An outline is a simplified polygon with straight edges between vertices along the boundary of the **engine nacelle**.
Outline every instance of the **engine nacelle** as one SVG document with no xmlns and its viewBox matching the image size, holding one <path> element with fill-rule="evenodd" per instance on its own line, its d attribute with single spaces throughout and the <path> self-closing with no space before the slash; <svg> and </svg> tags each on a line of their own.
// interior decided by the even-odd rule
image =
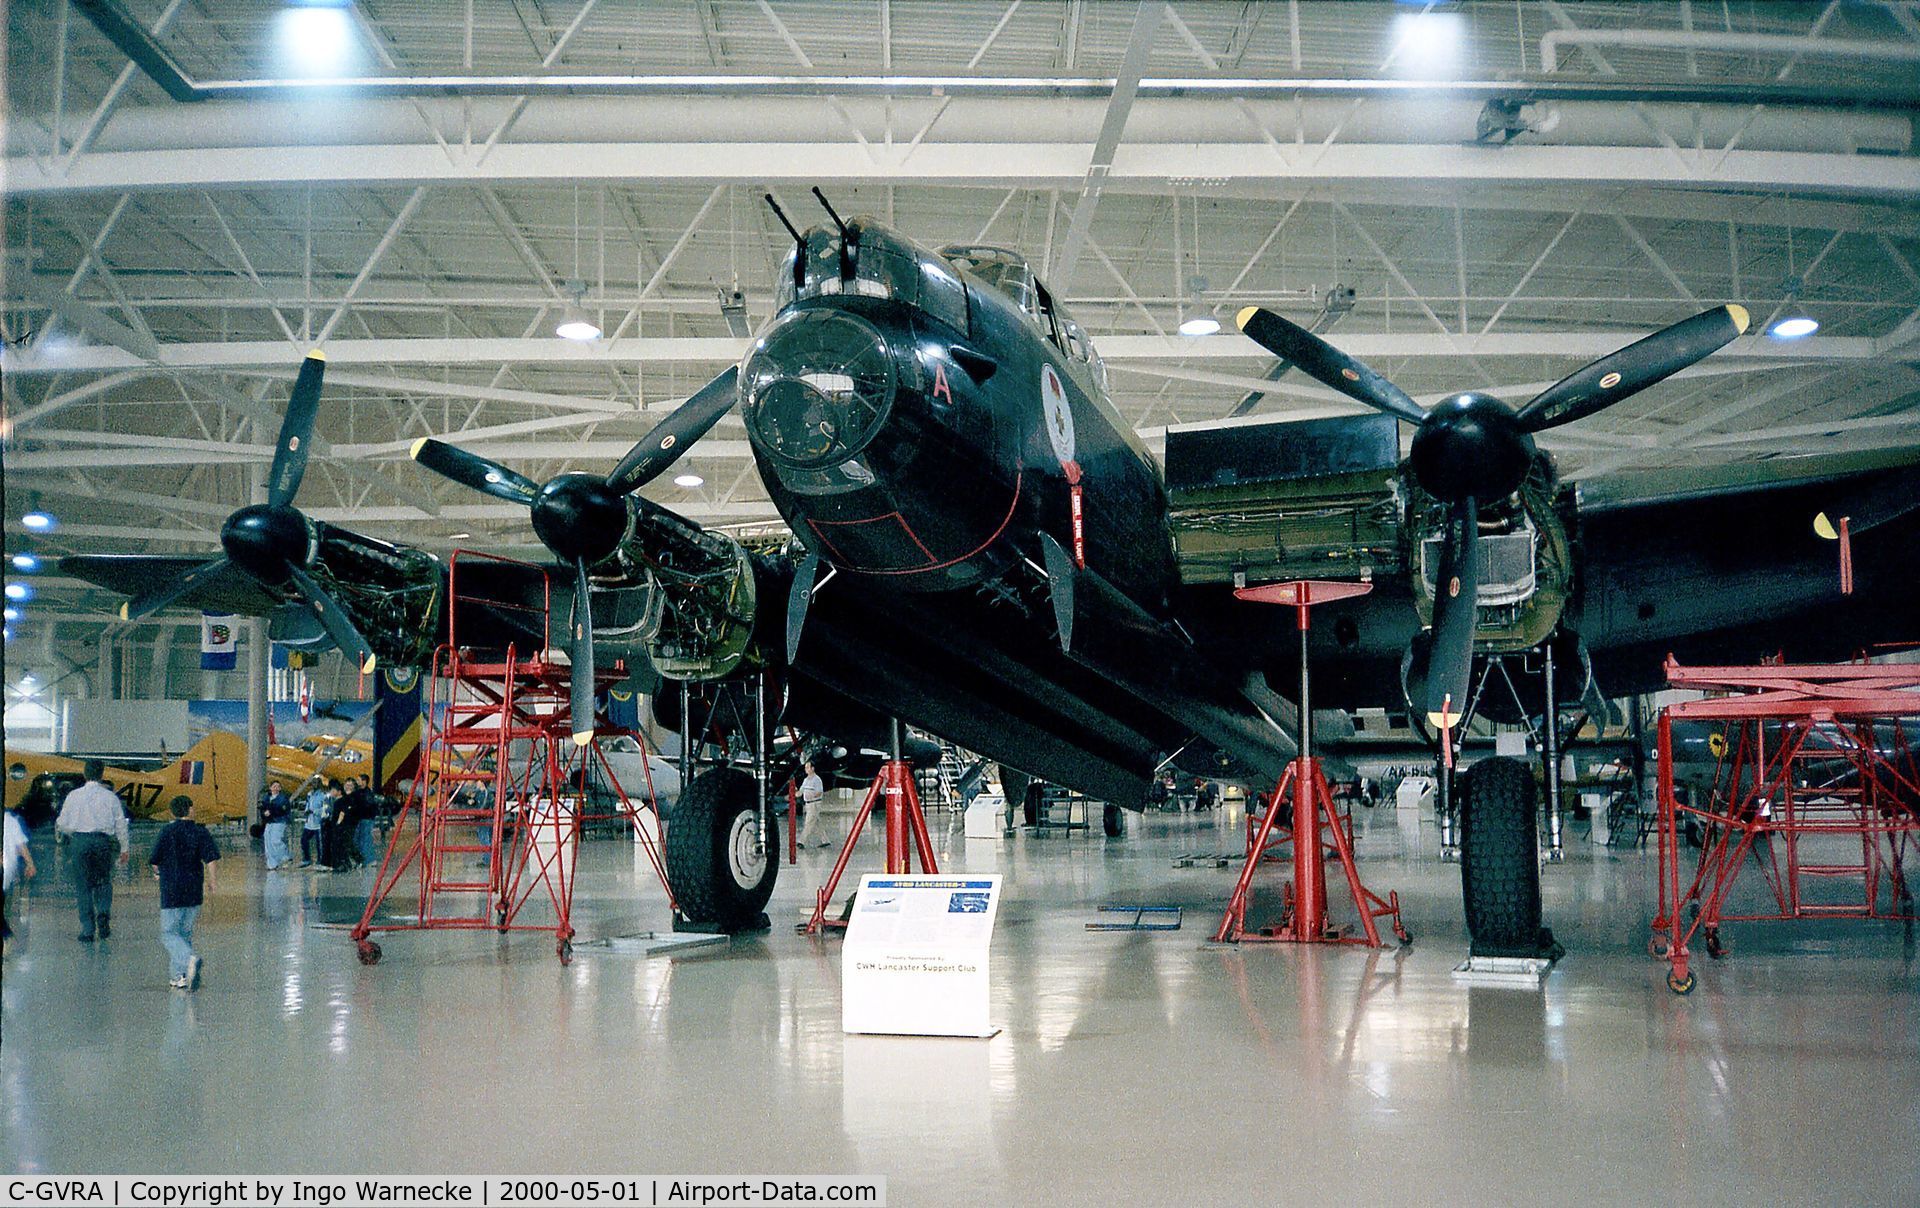
<svg viewBox="0 0 1920 1208">
<path fill-rule="evenodd" d="M 597 579 L 605 570 L 647 585 L 645 611 L 626 632 L 645 644 L 648 657 L 661 676 L 670 680 L 716 680 L 735 672 L 748 653 L 759 602 L 753 558 L 741 544 L 729 536 L 702 528 L 640 497 L 631 497 L 632 524 L 620 546 L 596 571 Z"/>
</svg>

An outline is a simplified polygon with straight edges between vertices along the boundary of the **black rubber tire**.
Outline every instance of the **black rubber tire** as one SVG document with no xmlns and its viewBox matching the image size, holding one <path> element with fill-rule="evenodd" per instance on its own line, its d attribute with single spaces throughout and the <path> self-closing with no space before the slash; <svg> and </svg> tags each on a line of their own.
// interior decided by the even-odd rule
<svg viewBox="0 0 1920 1208">
<path fill-rule="evenodd" d="M 684 918 L 693 923 L 711 924 L 728 933 L 759 926 L 777 878 L 779 842 L 777 814 L 766 813 L 764 866 L 754 884 L 745 884 L 735 875 L 729 849 L 739 825 L 750 825 L 756 807 L 756 783 L 752 775 L 736 768 L 713 768 L 699 774 L 683 791 L 665 833 L 665 864 L 676 902 Z"/>
<path fill-rule="evenodd" d="M 1124 834 L 1123 810 L 1118 805 L 1106 804 L 1103 808 L 1103 826 L 1104 834 L 1110 838 L 1118 838 Z"/>
<path fill-rule="evenodd" d="M 1473 955 L 1535 957 L 1553 944 L 1550 936 L 1542 929 L 1534 783 L 1530 765 L 1513 757 L 1482 760 L 1467 771 L 1461 794 L 1461 869 L 1465 913 Z"/>
</svg>

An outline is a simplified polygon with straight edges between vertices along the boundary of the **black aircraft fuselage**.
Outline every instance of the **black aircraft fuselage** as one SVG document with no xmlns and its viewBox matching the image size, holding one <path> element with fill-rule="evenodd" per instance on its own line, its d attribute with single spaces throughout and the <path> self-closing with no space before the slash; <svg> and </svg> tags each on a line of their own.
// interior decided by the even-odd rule
<svg viewBox="0 0 1920 1208">
<path fill-rule="evenodd" d="M 743 413 L 763 482 L 794 534 L 836 577 L 824 580 L 806 609 L 793 670 L 888 713 L 1029 772 L 1126 805 L 1138 804 L 1157 764 L 1185 748 L 1203 767 L 1250 766 L 1274 774 L 1289 753 L 1286 737 L 1171 622 L 1178 580 L 1162 476 L 1151 454 L 1107 401 L 1092 344 L 1015 254 L 980 247 L 929 252 L 870 220 L 809 231 L 783 269 L 783 307 L 756 339 L 739 375 Z M 1075 596 L 1085 622 L 1078 642 L 1062 641 L 1061 576 L 1083 580 Z M 784 588 L 767 567 L 761 598 Z M 1136 675 L 1115 675 L 1114 660 L 1134 659 Z"/>
</svg>

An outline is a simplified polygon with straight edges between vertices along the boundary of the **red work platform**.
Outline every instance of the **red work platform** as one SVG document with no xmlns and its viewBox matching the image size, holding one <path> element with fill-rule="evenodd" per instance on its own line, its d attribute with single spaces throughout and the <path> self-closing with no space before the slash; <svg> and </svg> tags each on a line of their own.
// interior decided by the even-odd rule
<svg viewBox="0 0 1920 1208">
<path fill-rule="evenodd" d="M 830 928 L 845 928 L 844 920 L 826 918 L 827 910 L 873 809 L 878 803 L 885 809 L 886 873 L 893 876 L 913 873 L 912 862 L 916 850 L 923 875 L 939 872 L 916 786 L 913 768 L 901 755 L 900 725 L 894 722 L 891 759 L 884 763 L 855 815 L 849 833 L 827 882 L 816 893 L 816 905 L 808 921 L 797 928 L 804 934 L 819 934 Z"/>
<path fill-rule="evenodd" d="M 1658 730 L 1658 810 L 1659 902 L 1650 951 L 1670 961 L 1669 988 L 1682 995 L 1694 989 L 1690 943 L 1699 935 L 1710 957 L 1726 953 L 1719 927 L 1729 921 L 1845 918 L 1914 920 L 1914 897 L 1905 875 L 1905 862 L 1920 837 L 1920 761 L 1903 724 L 1920 717 L 1920 666 L 1879 664 L 1682 667 L 1669 658 L 1666 667 L 1670 685 L 1721 694 L 1663 709 Z M 1683 805 L 1674 790 L 1673 721 L 1716 720 L 1725 726 L 1711 747 L 1718 763 L 1709 791 Z M 1729 895 L 1746 868 L 1756 868 L 1771 908 L 1729 913 Z M 1704 841 L 1690 879 L 1683 885 L 1679 841 L 1687 818 L 1703 827 Z"/>
<path fill-rule="evenodd" d="M 503 655 L 475 658 L 457 646 L 450 620 L 449 643 L 437 649 L 427 675 L 421 710 L 423 730 L 419 767 L 394 827 L 361 918 L 351 932 L 363 964 L 377 963 L 382 953 L 371 933 L 405 930 L 551 931 L 561 963 L 571 960 L 573 935 L 571 912 L 581 826 L 587 818 L 588 783 L 596 774 L 612 791 L 616 816 L 627 818 L 672 906 L 673 898 L 656 836 L 642 821 L 639 811 L 656 808 L 650 772 L 643 799 L 619 783 L 599 740 L 632 732 L 596 726 L 593 741 L 576 744 L 569 692 L 573 668 L 539 653 L 523 657 L 510 646 Z M 412 915 L 380 922 L 380 909 L 411 868 L 417 872 L 417 905 Z M 522 921 L 524 907 L 541 898 L 553 908 L 552 922 Z M 602 690 L 624 679 L 624 672 L 608 671 L 596 676 Z M 550 595 L 539 609 L 527 609 L 545 633 Z M 449 575 L 450 602 L 458 582 L 459 552 Z"/>
<path fill-rule="evenodd" d="M 1351 816 L 1335 803 L 1317 760 L 1311 753 L 1311 709 L 1307 663 L 1311 607 L 1368 593 L 1370 583 L 1301 580 L 1236 590 L 1239 599 L 1294 607 L 1300 636 L 1301 682 L 1299 701 L 1300 755 L 1288 767 L 1268 801 L 1258 828 L 1250 831 L 1246 860 L 1213 941 L 1222 942 L 1350 943 L 1381 947 L 1376 918 L 1391 917 L 1395 934 L 1404 944 L 1412 941 L 1401 920 L 1397 892 L 1382 898 L 1363 885 L 1354 859 Z M 1247 929 L 1246 915 L 1254 874 L 1263 863 L 1280 860 L 1272 851 L 1291 843 L 1294 878 L 1283 889 L 1283 921 L 1267 928 Z M 1348 936 L 1344 927 L 1333 926 L 1328 917 L 1325 860 L 1330 855 L 1338 856 L 1364 936 Z"/>
</svg>

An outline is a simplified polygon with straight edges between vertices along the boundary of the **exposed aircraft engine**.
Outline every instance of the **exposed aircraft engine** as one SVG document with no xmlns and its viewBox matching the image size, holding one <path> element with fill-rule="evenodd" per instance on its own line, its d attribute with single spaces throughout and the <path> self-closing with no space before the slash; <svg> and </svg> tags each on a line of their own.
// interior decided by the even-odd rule
<svg viewBox="0 0 1920 1208">
<path fill-rule="evenodd" d="M 758 593 L 752 558 L 746 549 L 728 535 L 701 528 L 643 499 L 634 499 L 635 516 L 631 534 L 614 556 L 643 575 L 650 591 L 646 617 L 636 634 L 646 642 L 649 658 L 662 676 L 675 680 L 708 680 L 722 678 L 736 669 L 747 653 L 757 610 Z"/>
<path fill-rule="evenodd" d="M 1515 495 L 1483 505 L 1478 515 L 1478 577 L 1474 643 L 1485 653 L 1507 653 L 1535 648 L 1555 630 L 1573 589 L 1573 553 L 1568 531 L 1571 496 L 1558 491 L 1551 460 L 1539 453 Z M 1416 607 L 1423 625 L 1431 625 L 1444 551 L 1449 505 L 1432 497 L 1410 473 L 1404 483 L 1409 498 L 1410 536 Z"/>
<path fill-rule="evenodd" d="M 437 636 L 445 630 L 441 618 L 443 576 L 438 558 L 421 550 L 388 544 L 330 526 L 320 527 L 317 555 L 309 571 L 347 614 L 383 663 L 416 667 L 427 663 Z"/>
</svg>

